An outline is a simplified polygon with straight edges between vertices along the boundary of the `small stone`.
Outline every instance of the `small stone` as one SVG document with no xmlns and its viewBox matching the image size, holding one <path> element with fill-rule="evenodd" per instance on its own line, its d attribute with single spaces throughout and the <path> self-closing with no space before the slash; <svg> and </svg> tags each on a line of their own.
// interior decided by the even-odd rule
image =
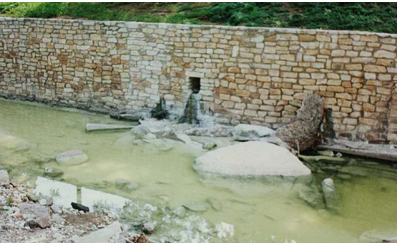
<svg viewBox="0 0 397 243">
<path fill-rule="evenodd" d="M 208 142 L 204 144 L 203 145 L 203 149 L 207 150 L 211 150 L 217 147 L 217 144 L 213 142 Z"/>
<path fill-rule="evenodd" d="M 155 232 L 154 231 L 156 224 L 152 222 L 148 222 L 144 223 L 141 230 L 143 230 L 141 231 L 147 234 L 151 234 Z"/>
<path fill-rule="evenodd" d="M 51 177 L 53 178 L 62 176 L 64 172 L 60 169 L 56 168 L 46 167 L 44 171 L 44 175 L 49 176 L 47 177 Z"/>
<path fill-rule="evenodd" d="M 338 152 L 338 154 L 337 152 L 335 156 L 338 157 L 342 157 L 343 156 L 342 153 Z"/>
</svg>

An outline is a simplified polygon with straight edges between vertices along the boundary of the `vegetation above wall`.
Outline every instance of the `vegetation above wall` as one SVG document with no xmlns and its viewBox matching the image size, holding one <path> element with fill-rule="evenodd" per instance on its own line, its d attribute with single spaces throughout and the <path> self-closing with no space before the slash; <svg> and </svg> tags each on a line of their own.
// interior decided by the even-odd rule
<svg viewBox="0 0 397 243">
<path fill-rule="evenodd" d="M 397 33 L 397 3 L 277 3 L 149 3 L 89 3 L 85 2 L 61 3 L 46 2 L 36 3 L 22 3 L 13 2 L 9 3 L 0 3 L 0 16 L 17 17 L 50 18 L 63 18 L 130 21 L 175 23 L 190 24 L 217 24 L 237 26 L 284 27 L 290 27 L 314 29 L 357 30 L 378 32 Z"/>
</svg>

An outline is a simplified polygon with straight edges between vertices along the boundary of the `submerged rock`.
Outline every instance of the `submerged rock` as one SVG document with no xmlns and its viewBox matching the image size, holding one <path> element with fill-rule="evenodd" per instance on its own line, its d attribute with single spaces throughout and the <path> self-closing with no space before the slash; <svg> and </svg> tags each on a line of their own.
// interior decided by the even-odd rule
<svg viewBox="0 0 397 243">
<path fill-rule="evenodd" d="M 220 201 L 214 198 L 208 198 L 207 201 L 215 211 L 221 211 L 222 209 L 222 205 Z"/>
<path fill-rule="evenodd" d="M 121 124 L 87 124 L 86 126 L 86 130 L 87 132 L 98 131 L 110 131 L 123 130 L 130 129 L 134 127 L 133 125 Z"/>
<path fill-rule="evenodd" d="M 298 151 L 303 151 L 311 147 L 318 138 L 318 133 L 319 127 L 323 117 L 323 107 L 322 100 L 320 96 L 315 94 L 310 94 L 303 100 L 301 108 L 297 111 L 297 115 L 294 121 L 286 126 L 282 127 L 277 130 L 276 135 L 278 137 L 290 147 Z"/>
<path fill-rule="evenodd" d="M 208 152 L 195 160 L 194 168 L 199 171 L 215 173 L 224 175 L 247 176 L 303 176 L 310 175 L 311 171 L 297 158 L 286 149 L 266 142 L 254 141 L 242 143 L 225 147 L 212 151 Z"/>
<path fill-rule="evenodd" d="M 350 159 L 346 158 L 332 157 L 320 155 L 318 156 L 300 155 L 299 154 L 299 158 L 306 162 L 311 163 L 321 163 L 330 164 L 341 165 L 345 165 L 349 163 L 350 161 Z"/>
<path fill-rule="evenodd" d="M 117 188 L 125 191 L 130 192 L 139 188 L 140 186 L 138 182 L 134 181 L 129 181 L 121 179 L 116 181 L 116 186 Z"/>
<path fill-rule="evenodd" d="M 260 140 L 261 137 L 266 137 L 275 135 L 275 131 L 267 127 L 255 125 L 243 124 L 239 124 L 233 128 L 233 136 L 235 140 L 240 141 L 255 141 Z"/>
<path fill-rule="evenodd" d="M 182 206 L 187 209 L 194 212 L 203 212 L 207 211 L 207 207 L 206 204 L 195 202 L 197 203 L 191 203 L 183 205 Z"/>
<path fill-rule="evenodd" d="M 365 243 L 393 243 L 397 242 L 397 226 L 393 228 L 380 230 L 373 230 L 367 231 L 361 234 L 360 237 L 360 242 Z"/>
<path fill-rule="evenodd" d="M 25 141 L 17 137 L 10 135 L 0 134 L 0 148 L 3 148 L 15 150 L 17 151 L 26 150 L 30 148 L 30 145 Z"/>
<path fill-rule="evenodd" d="M 323 199 L 323 195 L 315 188 L 307 188 L 307 187 L 300 190 L 299 191 L 299 197 L 305 201 L 306 203 L 315 208 L 323 208 L 324 206 Z"/>
<path fill-rule="evenodd" d="M 56 168 L 46 167 L 44 170 L 44 175 L 50 177 L 52 177 L 53 178 L 62 176 L 64 172 L 60 169 Z"/>
<path fill-rule="evenodd" d="M 56 157 L 56 161 L 59 163 L 67 165 L 77 165 L 82 163 L 88 160 L 88 155 L 81 151 L 77 150 L 70 150 L 72 151 L 68 151 L 58 154 Z"/>
<path fill-rule="evenodd" d="M 334 182 L 331 178 L 327 178 L 322 181 L 322 187 L 324 198 L 327 208 L 335 210 L 338 209 L 337 204 L 338 204 L 338 200 L 337 195 L 334 184 Z"/>
<path fill-rule="evenodd" d="M 10 181 L 9 179 L 9 175 L 7 171 L 5 170 L 0 170 L 0 186 L 4 186 L 7 185 L 5 186 L 9 185 Z"/>
</svg>

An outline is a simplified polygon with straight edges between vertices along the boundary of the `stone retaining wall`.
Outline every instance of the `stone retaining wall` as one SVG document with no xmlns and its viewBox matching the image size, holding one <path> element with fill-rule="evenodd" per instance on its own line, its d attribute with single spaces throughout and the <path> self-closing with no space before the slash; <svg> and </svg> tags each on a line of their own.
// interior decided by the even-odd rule
<svg viewBox="0 0 397 243">
<path fill-rule="evenodd" d="M 30 99 L 98 110 L 117 110 L 136 111 L 153 107 L 164 97 L 169 107 L 182 110 L 195 82 L 200 82 L 202 112 L 216 116 L 220 122 L 233 124 L 242 123 L 261 124 L 275 128 L 292 120 L 305 94 L 315 92 L 324 98 L 325 108 L 332 110 L 331 118 L 336 135 L 372 141 L 397 141 L 397 95 L 395 87 L 397 69 L 396 62 L 396 35 L 360 32 L 213 26 L 203 26 L 123 22 L 108 22 L 73 20 L 24 19 L 0 18 L 0 92 L 2 96 Z"/>
</svg>

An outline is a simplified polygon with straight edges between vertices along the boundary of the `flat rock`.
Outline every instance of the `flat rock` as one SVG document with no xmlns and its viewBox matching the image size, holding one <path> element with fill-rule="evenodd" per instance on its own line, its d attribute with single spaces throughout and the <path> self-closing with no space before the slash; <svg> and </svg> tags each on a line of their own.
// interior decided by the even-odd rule
<svg viewBox="0 0 397 243">
<path fill-rule="evenodd" d="M 105 242 L 109 242 L 114 238 L 118 238 L 118 237 L 122 232 L 120 223 L 116 221 L 104 228 L 93 232 L 89 234 L 82 237 L 80 237 L 74 240 L 75 243 L 94 243 Z"/>
<path fill-rule="evenodd" d="M 207 211 L 207 206 L 205 204 L 201 203 L 191 203 L 183 205 L 183 207 L 191 211 L 196 212 L 203 212 Z"/>
<path fill-rule="evenodd" d="M 25 141 L 17 137 L 11 135 L 1 134 L 0 135 L 0 148 L 3 148 L 15 150 L 25 150 L 30 148 L 29 144 Z"/>
<path fill-rule="evenodd" d="M 397 227 L 392 227 L 394 228 L 380 230 L 376 229 L 368 231 L 365 232 L 361 234 L 360 238 L 360 242 L 365 243 L 393 243 L 397 242 Z"/>
<path fill-rule="evenodd" d="M 77 165 L 83 163 L 88 160 L 88 155 L 81 151 L 77 150 L 70 150 L 72 151 L 68 151 L 58 154 L 56 157 L 56 161 L 59 163 L 67 165 Z"/>
<path fill-rule="evenodd" d="M 5 170 L 0 170 L 0 186 L 9 185 L 10 181 L 9 179 L 9 175 L 7 171 Z"/>
<path fill-rule="evenodd" d="M 28 215 L 34 218 L 49 216 L 50 216 L 50 213 L 48 208 L 39 204 L 35 203 L 22 203 L 19 205 L 20 213 L 24 215 Z"/>
<path fill-rule="evenodd" d="M 310 175 L 311 171 L 296 157 L 286 149 L 270 143 L 259 141 L 252 141 L 224 147 L 213 151 L 208 152 L 195 160 L 194 168 L 199 171 L 225 175 L 242 176 L 303 176 Z"/>
<path fill-rule="evenodd" d="M 130 129 L 134 127 L 134 125 L 122 124 L 87 124 L 86 126 L 86 130 L 87 132 L 98 131 L 109 131 L 122 130 L 126 130 Z"/>
<path fill-rule="evenodd" d="M 19 206 L 20 212 L 25 218 L 29 218 L 30 220 L 25 224 L 31 228 L 35 228 L 38 227 L 43 229 L 46 228 L 50 227 L 51 223 L 51 219 L 49 209 L 46 207 L 39 204 L 33 203 L 34 204 L 26 203 L 21 203 Z"/>
<path fill-rule="evenodd" d="M 57 206 L 62 207 L 71 208 L 71 202 L 77 202 L 77 187 L 71 184 L 56 181 L 41 177 L 38 177 L 36 181 L 36 186 L 32 194 L 53 198 L 53 204 Z"/>
<path fill-rule="evenodd" d="M 240 124 L 236 126 L 235 126 L 232 131 L 234 139 L 238 141 L 255 141 L 260 140 L 261 137 L 266 137 L 275 135 L 275 131 L 267 127 L 255 125 L 244 124 Z"/>
</svg>

